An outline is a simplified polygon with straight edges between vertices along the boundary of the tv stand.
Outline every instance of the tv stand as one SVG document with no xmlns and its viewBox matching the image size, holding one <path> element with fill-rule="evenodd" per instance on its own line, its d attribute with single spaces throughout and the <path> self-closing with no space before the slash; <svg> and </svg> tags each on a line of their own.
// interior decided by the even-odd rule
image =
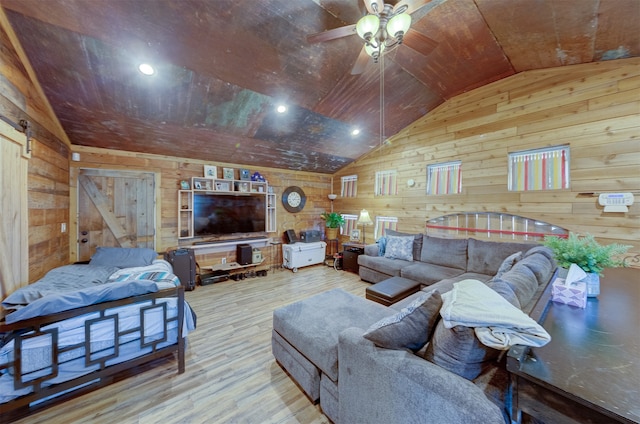
<svg viewBox="0 0 640 424">
<path fill-rule="evenodd" d="M 270 244 L 270 238 L 266 237 L 250 237 L 248 238 L 244 238 L 206 242 L 197 242 L 190 246 L 185 246 L 185 248 L 192 249 L 198 254 L 212 253 L 226 251 L 233 249 L 239 244 L 248 244 L 254 247 L 264 247 Z"/>
</svg>

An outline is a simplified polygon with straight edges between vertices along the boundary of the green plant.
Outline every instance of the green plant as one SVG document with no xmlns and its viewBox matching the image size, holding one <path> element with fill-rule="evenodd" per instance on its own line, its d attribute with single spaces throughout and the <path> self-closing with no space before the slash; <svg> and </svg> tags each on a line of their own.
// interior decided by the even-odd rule
<svg viewBox="0 0 640 424">
<path fill-rule="evenodd" d="M 623 267 L 627 265 L 618 256 L 623 255 L 631 246 L 624 245 L 616 243 L 604 246 L 599 244 L 591 234 L 587 234 L 582 237 L 574 233 L 570 233 L 568 238 L 562 238 L 555 236 L 545 236 L 543 244 L 551 249 L 559 266 L 563 268 L 569 268 L 573 262 L 588 273 L 595 273 L 601 275 L 603 268 Z"/>
<path fill-rule="evenodd" d="M 345 221 L 341 214 L 334 212 L 325 212 L 321 214 L 321 218 L 326 221 L 326 227 L 331 228 L 338 228 L 345 223 Z"/>
</svg>

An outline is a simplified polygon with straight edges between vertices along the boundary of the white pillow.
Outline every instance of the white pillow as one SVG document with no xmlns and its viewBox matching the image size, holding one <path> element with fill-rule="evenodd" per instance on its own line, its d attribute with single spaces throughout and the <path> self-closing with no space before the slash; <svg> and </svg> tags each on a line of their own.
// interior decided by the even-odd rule
<svg viewBox="0 0 640 424">
<path fill-rule="evenodd" d="M 413 261 L 413 245 L 415 237 L 413 236 L 387 236 L 387 240 L 385 252 L 384 257 L 394 259 L 400 259 L 408 261 Z"/>
</svg>

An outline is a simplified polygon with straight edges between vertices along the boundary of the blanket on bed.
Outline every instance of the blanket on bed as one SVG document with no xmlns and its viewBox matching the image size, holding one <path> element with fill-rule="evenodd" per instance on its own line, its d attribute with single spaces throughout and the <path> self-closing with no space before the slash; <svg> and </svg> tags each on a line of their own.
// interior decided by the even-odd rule
<svg viewBox="0 0 640 424">
<path fill-rule="evenodd" d="M 464 280 L 454 284 L 452 290 L 442 295 L 443 305 L 440 312 L 445 328 L 451 328 L 459 325 L 473 328 L 476 335 L 481 342 L 487 346 L 501 350 L 507 350 L 513 345 L 517 344 L 538 347 L 543 346 L 549 342 L 551 338 L 544 328 L 522 311 L 514 306 L 498 293 L 483 283 L 477 280 Z"/>
<path fill-rule="evenodd" d="M 5 316 L 5 322 L 11 323 L 30 318 L 112 300 L 116 300 L 138 295 L 155 292 L 167 288 L 180 286 L 180 280 L 171 271 L 171 265 L 164 260 L 158 259 L 148 266 L 121 269 L 111 266 L 84 264 L 78 264 L 63 266 L 49 271 L 41 280 L 17 290 L 6 298 L 1 304 L 4 308 L 13 312 Z"/>
</svg>

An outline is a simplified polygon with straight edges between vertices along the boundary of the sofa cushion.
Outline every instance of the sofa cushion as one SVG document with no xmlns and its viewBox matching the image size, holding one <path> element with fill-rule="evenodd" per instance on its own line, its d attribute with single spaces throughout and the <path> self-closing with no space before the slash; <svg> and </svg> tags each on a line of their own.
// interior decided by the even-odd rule
<svg viewBox="0 0 640 424">
<path fill-rule="evenodd" d="M 531 254 L 527 253 L 522 262 L 526 266 L 533 272 L 537 279 L 538 285 L 547 283 L 556 267 L 555 260 L 548 257 L 545 250 L 551 251 L 547 247 L 542 247 Z"/>
<path fill-rule="evenodd" d="M 494 281 L 499 281 L 506 282 L 511 288 L 518 299 L 518 302 L 522 305 L 528 304 L 538 287 L 538 281 L 534 273 L 526 264 L 525 260 L 522 260 L 515 265 L 511 270 L 501 276 L 494 279 Z"/>
<path fill-rule="evenodd" d="M 360 255 L 358 257 L 358 263 L 361 269 L 364 268 L 368 268 L 381 273 L 391 276 L 400 276 L 400 271 L 405 267 L 412 264 L 413 262 L 376 256 Z"/>
<path fill-rule="evenodd" d="M 424 236 L 421 254 L 420 261 L 431 264 L 463 270 L 467 270 L 467 239 L 448 239 L 428 236 Z"/>
<path fill-rule="evenodd" d="M 487 283 L 487 286 L 491 288 L 501 295 L 514 306 L 520 309 L 521 305 L 514 291 L 508 283 L 503 280 L 496 279 L 498 280 L 492 280 Z"/>
<path fill-rule="evenodd" d="M 363 336 L 373 342 L 380 347 L 391 349 L 408 349 L 416 351 L 422 348 L 430 338 L 439 317 L 439 311 L 442 305 L 442 300 L 440 295 L 436 290 L 428 293 L 423 293 L 409 305 L 396 314 L 382 319 L 370 326 Z"/>
<path fill-rule="evenodd" d="M 463 270 L 449 267 L 432 264 L 429 264 L 421 262 L 413 262 L 403 267 L 400 271 L 400 275 L 404 278 L 414 280 L 426 285 L 429 285 L 442 280 L 455 277 L 463 273 Z"/>
<path fill-rule="evenodd" d="M 392 259 L 399 259 L 409 261 L 413 261 L 413 254 L 414 236 L 387 236 L 386 248 L 385 249 L 384 257 Z"/>
<path fill-rule="evenodd" d="M 529 243 L 496 242 L 479 240 L 470 238 L 468 242 L 468 261 L 466 269 L 467 271 L 491 275 L 495 275 L 505 258 L 516 252 L 525 252 L 537 245 Z"/>
<path fill-rule="evenodd" d="M 495 275 L 497 277 L 499 277 L 505 273 L 512 269 L 516 262 L 522 259 L 523 255 L 524 254 L 520 251 L 512 254 L 505 258 L 499 267 Z"/>
<path fill-rule="evenodd" d="M 456 326 L 449 329 L 445 327 L 441 319 L 437 324 L 432 338 L 425 352 L 424 358 L 429 361 L 465 378 L 471 380 L 480 375 L 485 368 L 499 356 L 500 351 L 486 346 L 481 343 L 476 336 L 473 328 L 462 326 Z"/>
<path fill-rule="evenodd" d="M 400 232 L 388 229 L 385 229 L 385 236 L 397 236 L 401 237 L 406 236 L 414 236 L 413 253 L 413 258 L 415 261 L 420 260 L 421 252 L 423 244 L 423 234 L 413 234 Z"/>
</svg>

